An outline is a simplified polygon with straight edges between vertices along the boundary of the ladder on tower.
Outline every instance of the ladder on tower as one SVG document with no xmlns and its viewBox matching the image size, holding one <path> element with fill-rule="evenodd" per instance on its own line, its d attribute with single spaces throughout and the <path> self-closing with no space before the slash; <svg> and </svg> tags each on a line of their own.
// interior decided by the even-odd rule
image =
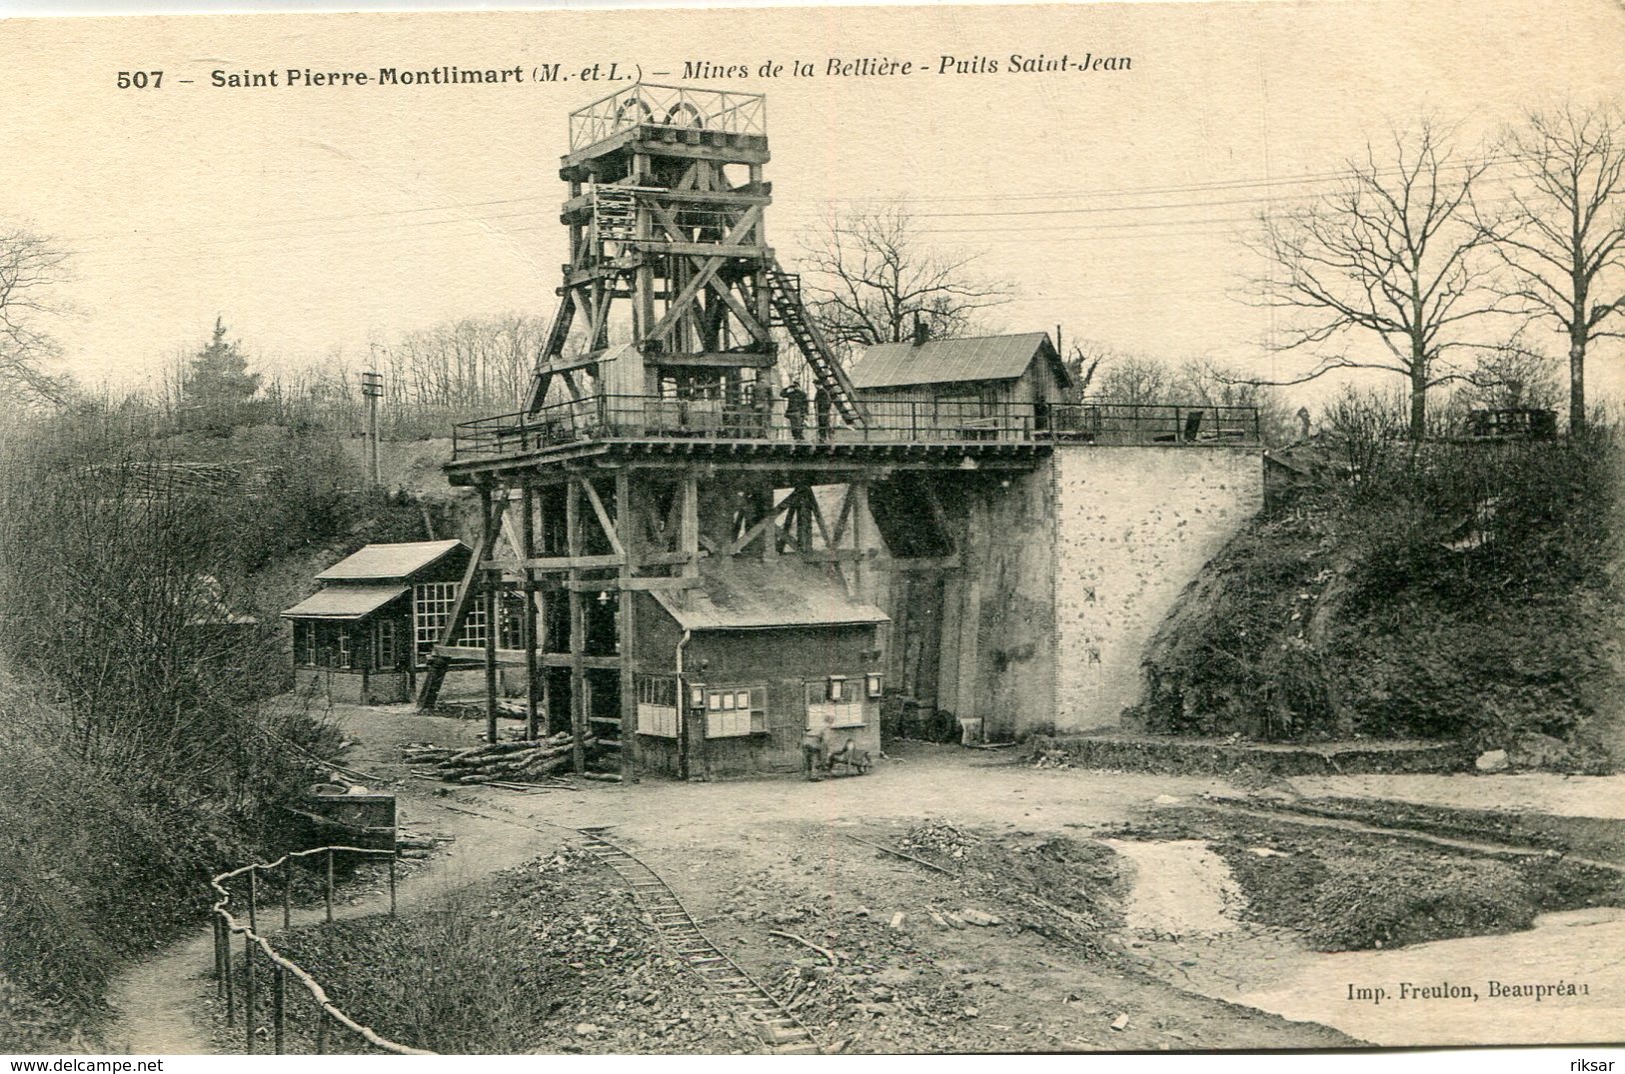
<svg viewBox="0 0 1625 1074">
<path fill-rule="evenodd" d="M 612 241 L 627 241 L 636 237 L 637 208 L 636 203 L 637 188 L 633 188 L 606 185 L 593 187 L 593 220 L 599 242 Z"/>
<path fill-rule="evenodd" d="M 785 272 L 775 257 L 766 267 L 765 276 L 768 283 L 777 325 L 785 328 L 806 360 L 817 384 L 827 390 L 843 420 L 852 425 L 867 424 L 849 377 L 815 326 L 802 301 L 797 277 Z"/>
</svg>

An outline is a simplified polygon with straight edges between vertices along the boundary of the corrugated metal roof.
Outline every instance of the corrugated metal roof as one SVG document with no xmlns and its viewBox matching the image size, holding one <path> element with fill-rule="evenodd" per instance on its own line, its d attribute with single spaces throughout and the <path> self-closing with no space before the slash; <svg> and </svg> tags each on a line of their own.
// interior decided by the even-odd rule
<svg viewBox="0 0 1625 1074">
<path fill-rule="evenodd" d="M 381 608 L 385 605 L 409 592 L 409 586 L 361 586 L 343 585 L 323 588 L 303 601 L 281 613 L 284 618 L 302 618 L 359 619 Z"/>
<path fill-rule="evenodd" d="M 655 597 L 685 630 L 737 630 L 870 624 L 889 621 L 880 608 L 849 597 L 840 581 L 816 567 L 781 558 L 772 567 L 760 561 L 735 557 L 715 557 L 701 561 L 702 588 L 690 589 L 681 604 L 672 594 L 656 590 Z"/>
<path fill-rule="evenodd" d="M 854 386 L 858 390 L 951 382 L 1013 379 L 1021 376 L 1038 352 L 1049 340 L 1046 332 L 927 341 L 917 346 L 909 342 L 879 344 L 869 347 L 849 373 Z"/>
<path fill-rule="evenodd" d="M 370 544 L 316 575 L 317 580 L 346 581 L 404 579 L 437 561 L 459 547 L 467 547 L 461 540 L 380 544 Z"/>
</svg>

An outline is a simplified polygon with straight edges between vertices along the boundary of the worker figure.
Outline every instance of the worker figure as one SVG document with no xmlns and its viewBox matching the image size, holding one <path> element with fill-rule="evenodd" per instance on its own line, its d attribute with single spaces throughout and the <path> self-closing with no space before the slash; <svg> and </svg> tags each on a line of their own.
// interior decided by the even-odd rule
<svg viewBox="0 0 1625 1074">
<path fill-rule="evenodd" d="M 819 442 L 827 442 L 832 438 L 833 396 L 826 386 L 820 384 L 814 396 L 814 403 Z"/>
<path fill-rule="evenodd" d="M 821 781 L 829 766 L 828 758 L 834 719 L 834 713 L 826 713 L 822 719 L 822 726 L 818 727 L 809 726 L 803 736 L 801 745 L 803 754 L 806 777 L 808 781 Z"/>
<path fill-rule="evenodd" d="M 792 438 L 798 441 L 805 439 L 805 428 L 809 404 L 807 394 L 797 383 L 793 382 L 780 393 L 786 401 L 785 411 Z"/>
</svg>

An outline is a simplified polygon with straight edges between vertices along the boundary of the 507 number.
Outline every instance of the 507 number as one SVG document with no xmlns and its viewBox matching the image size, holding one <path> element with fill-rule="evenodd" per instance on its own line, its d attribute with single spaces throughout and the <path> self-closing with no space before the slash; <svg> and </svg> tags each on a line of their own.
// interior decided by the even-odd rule
<svg viewBox="0 0 1625 1074">
<path fill-rule="evenodd" d="M 121 71 L 117 73 L 117 88 L 122 89 L 143 89 L 150 88 L 157 89 L 161 87 L 161 83 L 164 71 L 149 71 Z"/>
</svg>

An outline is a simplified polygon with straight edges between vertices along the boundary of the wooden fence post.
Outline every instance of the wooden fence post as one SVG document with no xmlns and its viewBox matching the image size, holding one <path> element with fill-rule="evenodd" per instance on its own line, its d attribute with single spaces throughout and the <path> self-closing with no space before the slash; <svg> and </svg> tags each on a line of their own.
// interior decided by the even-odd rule
<svg viewBox="0 0 1625 1074">
<path fill-rule="evenodd" d="M 257 867 L 251 866 L 248 872 L 248 902 L 249 924 L 250 931 L 257 932 L 256 904 L 257 900 Z"/>
<path fill-rule="evenodd" d="M 245 970 L 244 1001 L 244 1017 L 246 1054 L 254 1054 L 255 1023 L 256 1019 L 254 1009 L 255 988 L 254 975 L 253 948 L 254 941 L 251 934 L 244 934 Z"/>
<path fill-rule="evenodd" d="M 329 1018 L 325 1008 L 319 1005 L 315 1039 L 315 1050 L 318 1055 L 326 1053 L 326 1041 Z"/>
<path fill-rule="evenodd" d="M 293 876 L 293 859 L 289 857 L 284 859 L 283 870 L 283 929 L 290 927 L 291 921 L 291 892 Z"/>
<path fill-rule="evenodd" d="M 224 999 L 224 974 L 222 970 L 222 949 L 221 920 L 217 914 L 211 914 L 211 921 L 213 932 L 213 971 L 217 988 L 217 999 Z"/>
<path fill-rule="evenodd" d="M 273 1038 L 274 1054 L 281 1055 L 284 1051 L 284 1038 L 286 1007 L 286 997 L 285 968 L 279 963 L 274 963 L 273 984 Z"/>
<path fill-rule="evenodd" d="M 325 884 L 326 922 L 331 923 L 334 918 L 333 910 L 334 888 L 334 858 L 333 851 L 330 846 L 326 852 L 326 875 Z"/>
<path fill-rule="evenodd" d="M 396 872 L 397 860 L 395 854 L 391 853 L 388 866 L 390 909 L 391 916 L 395 916 L 397 903 L 396 894 Z"/>
<path fill-rule="evenodd" d="M 229 927 L 224 919 L 219 921 L 221 933 L 222 963 L 228 1027 L 234 1025 L 235 1015 L 235 991 L 232 976 L 232 953 L 230 947 L 230 934 Z"/>
</svg>

